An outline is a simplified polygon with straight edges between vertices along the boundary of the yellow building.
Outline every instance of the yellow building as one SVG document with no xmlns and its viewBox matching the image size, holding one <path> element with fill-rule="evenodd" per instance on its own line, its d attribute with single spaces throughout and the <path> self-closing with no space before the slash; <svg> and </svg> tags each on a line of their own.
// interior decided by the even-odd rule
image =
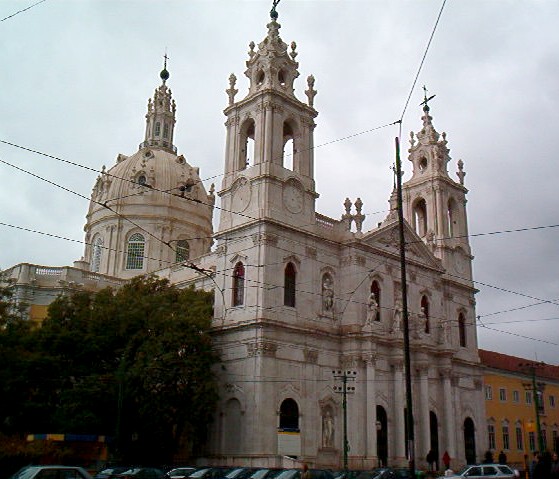
<svg viewBox="0 0 559 479">
<path fill-rule="evenodd" d="M 526 460 L 531 462 L 534 452 L 543 449 L 555 452 L 559 447 L 558 437 L 559 425 L 559 366 L 556 366 L 490 351 L 479 349 L 481 362 L 484 366 L 484 391 L 487 421 L 487 442 L 496 462 L 501 451 L 507 456 L 507 463 L 524 470 Z M 538 438 L 538 429 L 542 432 Z"/>
</svg>

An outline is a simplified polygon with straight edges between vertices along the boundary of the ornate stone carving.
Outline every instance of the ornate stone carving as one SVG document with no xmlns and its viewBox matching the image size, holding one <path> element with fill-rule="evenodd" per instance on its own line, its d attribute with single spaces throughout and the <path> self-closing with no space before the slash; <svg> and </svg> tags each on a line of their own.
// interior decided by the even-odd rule
<svg viewBox="0 0 559 479">
<path fill-rule="evenodd" d="M 305 255 L 311 259 L 316 259 L 317 257 L 317 250 L 316 248 L 307 246 L 305 250 Z"/>
<path fill-rule="evenodd" d="M 277 344 L 273 343 L 269 341 L 253 341 L 255 342 L 246 343 L 248 357 L 260 356 L 275 357 L 277 349 Z"/>
<path fill-rule="evenodd" d="M 262 232 L 264 233 L 256 233 L 251 236 L 254 245 L 260 245 L 264 244 L 268 245 L 275 246 L 278 244 L 278 236 L 270 233 L 266 233 Z"/>
<path fill-rule="evenodd" d="M 238 90 L 234 88 L 237 80 L 236 76 L 232 73 L 229 77 L 229 89 L 225 90 L 228 95 L 229 101 L 229 105 L 232 105 L 234 102 L 234 98 Z"/>
<path fill-rule="evenodd" d="M 312 364 L 317 364 L 318 360 L 318 350 L 305 349 L 303 352 L 304 354 L 305 362 Z"/>
</svg>

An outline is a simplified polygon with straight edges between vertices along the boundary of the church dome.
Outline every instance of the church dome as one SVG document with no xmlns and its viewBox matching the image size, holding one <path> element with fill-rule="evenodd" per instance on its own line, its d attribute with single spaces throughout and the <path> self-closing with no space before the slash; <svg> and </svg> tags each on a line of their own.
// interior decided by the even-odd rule
<svg viewBox="0 0 559 479">
<path fill-rule="evenodd" d="M 171 91 L 165 84 L 167 76 L 156 90 L 153 100 L 148 100 L 148 108 L 145 138 L 137 152 L 130 156 L 119 154 L 115 165 L 107 171 L 103 168 L 94 185 L 85 227 L 86 243 L 84 258 L 92 271 L 124 278 L 152 272 L 179 262 L 184 262 L 209 252 L 213 236 L 212 218 L 214 202 L 213 185 L 208 195 L 199 177 L 199 169 L 190 165 L 182 155 L 178 155 L 172 143 L 175 119 L 175 103 L 171 99 Z"/>
</svg>

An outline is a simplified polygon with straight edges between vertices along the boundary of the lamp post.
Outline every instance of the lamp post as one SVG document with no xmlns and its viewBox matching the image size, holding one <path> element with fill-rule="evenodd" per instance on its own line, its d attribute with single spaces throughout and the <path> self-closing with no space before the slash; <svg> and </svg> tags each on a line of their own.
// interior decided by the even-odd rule
<svg viewBox="0 0 559 479">
<path fill-rule="evenodd" d="M 333 370 L 332 372 L 335 379 L 338 379 L 342 381 L 342 385 L 337 385 L 333 387 L 334 392 L 341 393 L 342 397 L 343 423 L 343 467 L 346 472 L 348 469 L 348 459 L 349 445 L 347 437 L 347 394 L 355 392 L 355 387 L 347 385 L 348 381 L 354 381 L 356 378 L 356 371 L 351 371 Z"/>
<path fill-rule="evenodd" d="M 531 379 L 531 383 L 523 383 L 525 390 L 532 391 L 532 394 L 534 402 L 536 423 L 537 442 L 540 454 L 545 448 L 541 429 L 540 414 L 541 409 L 540 406 L 540 399 L 543 395 L 544 383 L 537 383 L 536 376 L 536 368 L 544 366 L 542 362 L 538 363 L 532 362 L 527 363 L 519 363 L 519 368 L 526 370 L 530 373 Z"/>
</svg>

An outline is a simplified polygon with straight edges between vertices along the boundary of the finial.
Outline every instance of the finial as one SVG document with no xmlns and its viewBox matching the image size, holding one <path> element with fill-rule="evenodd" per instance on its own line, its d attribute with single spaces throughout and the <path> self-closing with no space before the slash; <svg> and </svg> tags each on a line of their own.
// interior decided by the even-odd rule
<svg viewBox="0 0 559 479">
<path fill-rule="evenodd" d="M 277 19 L 279 15 L 277 11 L 276 10 L 277 5 L 279 4 L 280 0 L 273 0 L 272 4 L 273 2 L 272 8 L 270 12 L 270 16 L 273 21 L 277 20 Z"/>
<path fill-rule="evenodd" d="M 167 69 L 166 69 L 168 57 L 166 52 L 165 51 L 164 58 L 164 66 L 163 70 L 160 73 L 160 77 L 162 80 L 164 85 L 167 79 L 169 79 L 170 75 Z"/>
<path fill-rule="evenodd" d="M 229 77 L 229 89 L 225 90 L 228 95 L 229 99 L 229 105 L 232 105 L 234 102 L 234 98 L 236 94 L 239 90 L 235 89 L 236 80 L 237 80 L 236 76 L 232 73 Z"/>
<path fill-rule="evenodd" d="M 290 56 L 295 62 L 295 59 L 298 54 L 295 50 L 296 50 L 297 45 L 295 41 L 292 41 L 290 46 L 292 51 L 290 52 Z"/>
<path fill-rule="evenodd" d="M 428 101 L 429 101 L 435 97 L 437 95 L 433 95 L 428 98 L 427 97 L 427 91 L 428 91 L 425 85 L 423 86 L 424 94 L 424 101 L 420 103 L 420 105 L 424 105 L 423 109 L 425 112 L 429 112 L 430 108 L 429 110 Z"/>
<path fill-rule="evenodd" d="M 315 80 L 314 76 L 312 74 L 307 77 L 307 79 L 308 89 L 304 91 L 308 98 L 308 103 L 310 107 L 313 107 L 314 101 L 314 97 L 316 96 L 317 92 L 314 88 Z"/>
<path fill-rule="evenodd" d="M 459 178 L 460 184 L 463 185 L 464 185 L 464 177 L 466 176 L 466 172 L 463 171 L 464 162 L 460 159 L 458 162 L 458 170 L 460 170 L 456 173 Z"/>
</svg>

